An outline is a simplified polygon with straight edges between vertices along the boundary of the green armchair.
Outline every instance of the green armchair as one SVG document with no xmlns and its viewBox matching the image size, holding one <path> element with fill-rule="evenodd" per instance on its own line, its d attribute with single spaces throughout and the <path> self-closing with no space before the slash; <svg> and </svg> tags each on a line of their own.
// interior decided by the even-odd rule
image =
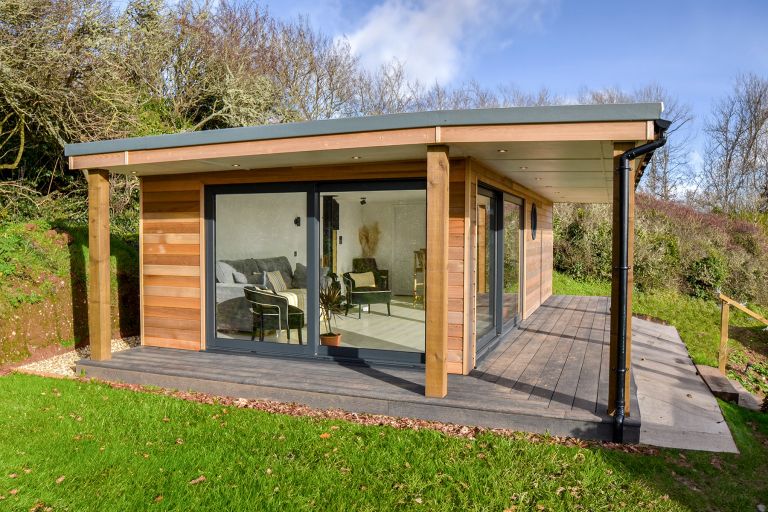
<svg viewBox="0 0 768 512">
<path fill-rule="evenodd" d="M 354 306 L 358 306 L 358 318 L 361 318 L 362 306 L 368 304 L 370 313 L 370 304 L 386 304 L 387 308 L 387 315 L 391 317 L 391 291 L 388 286 L 388 279 L 382 277 L 371 271 L 355 273 L 348 272 L 343 274 L 343 280 L 345 287 L 345 295 L 346 299 L 345 312 L 346 316 L 349 312 L 350 307 Z M 370 273 L 373 279 L 365 275 Z M 361 282 L 364 278 L 367 282 Z M 359 282 L 356 282 L 356 275 Z"/>
<path fill-rule="evenodd" d="M 249 302 L 253 318 L 251 340 L 255 340 L 257 329 L 259 333 L 259 341 L 264 341 L 264 330 L 275 330 L 279 333 L 284 327 L 287 332 L 287 338 L 290 343 L 291 329 L 297 329 L 299 344 L 303 344 L 302 331 L 304 324 L 304 312 L 297 307 L 288 304 L 288 299 L 269 290 L 260 289 L 253 286 L 246 286 L 244 290 L 245 298 Z"/>
</svg>

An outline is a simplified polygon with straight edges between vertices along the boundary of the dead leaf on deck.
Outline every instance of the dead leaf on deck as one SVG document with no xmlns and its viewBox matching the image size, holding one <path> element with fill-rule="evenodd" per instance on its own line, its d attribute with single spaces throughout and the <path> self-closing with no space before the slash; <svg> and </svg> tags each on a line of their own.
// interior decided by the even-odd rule
<svg viewBox="0 0 768 512">
<path fill-rule="evenodd" d="M 61 475 L 63 476 L 58 477 L 55 482 L 56 482 L 57 485 L 61 484 L 65 479 L 65 476 Z"/>
<path fill-rule="evenodd" d="M 206 477 L 204 475 L 200 475 L 200 476 L 188 482 L 188 484 L 193 485 L 199 484 L 200 483 L 206 481 Z"/>
</svg>

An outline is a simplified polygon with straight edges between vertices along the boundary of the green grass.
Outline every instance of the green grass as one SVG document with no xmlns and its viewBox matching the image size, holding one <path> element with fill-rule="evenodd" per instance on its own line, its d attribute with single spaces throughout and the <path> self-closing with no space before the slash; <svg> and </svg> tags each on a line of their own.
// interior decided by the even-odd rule
<svg viewBox="0 0 768 512">
<path fill-rule="evenodd" d="M 632 454 L 595 447 L 581 448 L 484 433 L 474 440 L 448 437 L 431 430 L 416 431 L 290 416 L 185 401 L 161 395 L 117 390 L 102 384 L 12 374 L 0 379 L 0 509 L 19 510 L 105 510 L 501 510 L 515 506 L 522 510 L 752 510 L 767 491 L 768 456 L 761 442 L 768 433 L 767 416 L 722 405 L 742 452 L 740 456 L 664 451 L 657 455 Z M 190 484 L 203 474 L 204 482 Z"/>
<path fill-rule="evenodd" d="M 720 310 L 717 302 L 694 298 L 672 290 L 656 290 L 648 292 L 635 291 L 633 297 L 633 313 L 650 316 L 664 321 L 676 327 L 696 364 L 717 366 L 717 356 L 720 333 Z M 610 283 L 606 281 L 579 281 L 565 274 L 554 272 L 553 293 L 567 295 L 610 295 Z M 737 332 L 748 331 L 757 343 L 762 343 L 768 349 L 768 333 L 761 331 L 765 326 L 732 308 L 730 321 L 732 337 Z M 743 339 L 730 339 L 733 351 L 732 358 L 738 358 L 745 348 Z M 765 314 L 767 310 L 750 304 L 749 307 Z M 732 327 L 744 328 L 742 331 Z"/>
</svg>

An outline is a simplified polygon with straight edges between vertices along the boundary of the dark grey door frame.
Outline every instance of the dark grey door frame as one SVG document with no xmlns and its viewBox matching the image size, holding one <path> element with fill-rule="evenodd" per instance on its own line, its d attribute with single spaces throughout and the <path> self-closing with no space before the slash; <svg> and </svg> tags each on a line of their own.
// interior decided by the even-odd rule
<svg viewBox="0 0 768 512">
<path fill-rule="evenodd" d="M 396 179 L 398 180 L 277 183 L 229 185 L 209 185 L 204 187 L 205 206 L 205 268 L 206 298 L 205 303 L 206 333 L 206 348 L 212 350 L 223 350 L 279 356 L 307 357 L 357 363 L 392 363 L 410 365 L 422 365 L 425 361 L 425 353 L 343 347 L 330 347 L 319 344 L 320 314 L 319 306 L 320 236 L 321 227 L 320 210 L 320 194 L 329 192 L 401 190 L 426 190 L 426 181 L 422 179 Z M 237 194 L 280 193 L 305 192 L 307 196 L 306 224 L 307 240 L 307 309 L 306 313 L 307 335 L 306 345 L 292 345 L 220 338 L 216 336 L 215 311 L 215 251 L 216 227 L 215 216 L 217 195 Z"/>
<path fill-rule="evenodd" d="M 310 320 L 319 317 L 318 301 L 308 301 L 305 316 L 307 327 L 307 339 L 305 345 L 291 345 L 278 343 L 219 338 L 216 329 L 216 294 L 215 271 L 216 239 L 216 198 L 220 195 L 269 193 L 273 194 L 297 192 L 306 194 L 306 220 L 307 272 L 308 276 L 307 287 L 308 296 L 317 297 L 319 262 L 314 258 L 319 242 L 316 236 L 318 218 L 314 215 L 317 209 L 314 203 L 316 197 L 314 183 L 292 183 L 228 185 L 210 185 L 204 187 L 205 207 L 205 259 L 206 307 L 204 312 L 206 321 L 206 348 L 214 350 L 220 349 L 272 355 L 291 355 L 308 357 L 316 353 L 319 338 L 318 325 Z"/>
<path fill-rule="evenodd" d="M 475 357 L 477 362 L 492 351 L 504 335 L 518 325 L 522 303 L 524 277 L 521 264 L 524 256 L 524 245 L 522 238 L 521 230 L 525 213 L 526 202 L 521 198 L 494 188 L 479 181 L 477 190 L 479 195 L 483 195 L 492 199 L 493 203 L 494 218 L 492 220 L 494 224 L 493 239 L 493 251 L 494 255 L 492 288 L 493 314 L 493 320 L 494 328 L 481 338 L 476 340 L 475 347 L 476 352 Z M 520 206 L 520 224 L 518 225 L 519 255 L 518 263 L 519 267 L 519 286 L 518 311 L 513 321 L 503 322 L 503 294 L 504 236 L 504 201 L 510 201 Z"/>
</svg>

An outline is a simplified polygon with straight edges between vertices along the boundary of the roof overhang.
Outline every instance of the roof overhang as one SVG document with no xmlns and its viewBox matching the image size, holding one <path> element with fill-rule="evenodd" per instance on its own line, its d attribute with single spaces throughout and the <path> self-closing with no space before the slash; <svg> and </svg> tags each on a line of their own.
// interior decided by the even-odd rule
<svg viewBox="0 0 768 512">
<path fill-rule="evenodd" d="M 65 150 L 71 169 L 102 169 L 141 176 L 223 171 L 305 167 L 324 165 L 424 160 L 428 145 L 448 144 L 451 157 L 471 157 L 489 168 L 556 202 L 609 202 L 612 194 L 614 143 L 642 144 L 658 136 L 654 121 L 660 118 L 663 108 L 661 103 L 507 108 L 414 113 L 215 130 L 66 145 Z"/>
</svg>

